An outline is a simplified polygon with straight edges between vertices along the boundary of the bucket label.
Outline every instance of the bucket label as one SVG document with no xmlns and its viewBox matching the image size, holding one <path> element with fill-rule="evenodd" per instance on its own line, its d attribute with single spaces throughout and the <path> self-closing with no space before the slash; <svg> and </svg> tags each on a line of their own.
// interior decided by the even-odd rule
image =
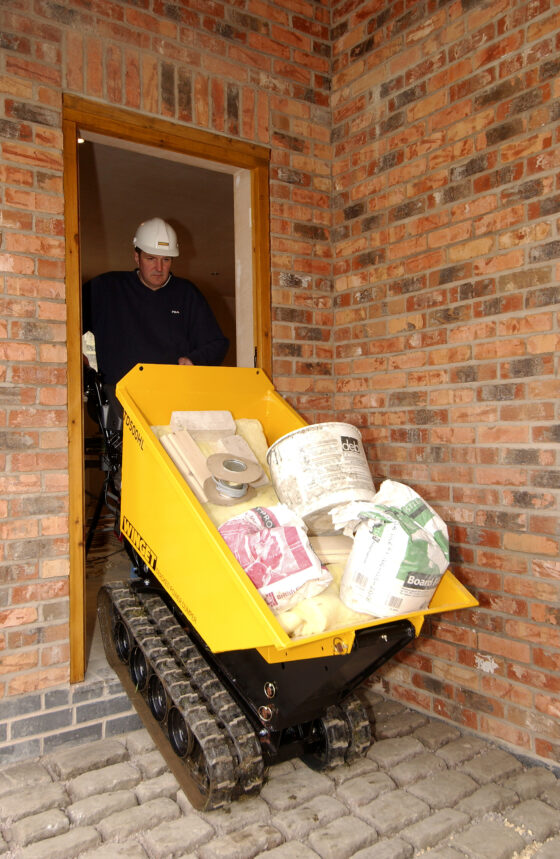
<svg viewBox="0 0 560 859">
<path fill-rule="evenodd" d="M 157 556 L 147 543 L 123 513 L 121 525 L 121 531 L 141 557 L 149 568 L 155 573 L 157 564 Z"/>
<path fill-rule="evenodd" d="M 341 436 L 341 443 L 343 451 L 348 452 L 360 453 L 360 447 L 358 439 L 348 436 Z"/>
</svg>

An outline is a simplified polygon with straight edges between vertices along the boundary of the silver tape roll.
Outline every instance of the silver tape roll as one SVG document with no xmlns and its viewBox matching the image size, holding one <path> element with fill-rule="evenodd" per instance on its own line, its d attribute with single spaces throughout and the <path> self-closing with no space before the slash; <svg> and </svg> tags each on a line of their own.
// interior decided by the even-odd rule
<svg viewBox="0 0 560 859">
<path fill-rule="evenodd" d="M 207 467 L 214 478 L 235 485 L 250 484 L 260 479 L 263 473 L 261 466 L 257 463 L 243 457 L 224 452 L 213 454 L 207 458 Z"/>
</svg>

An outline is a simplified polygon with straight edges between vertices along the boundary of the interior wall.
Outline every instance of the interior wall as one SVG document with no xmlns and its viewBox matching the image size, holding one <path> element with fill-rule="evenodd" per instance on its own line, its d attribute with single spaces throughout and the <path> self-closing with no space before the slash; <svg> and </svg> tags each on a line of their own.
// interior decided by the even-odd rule
<svg viewBox="0 0 560 859">
<path fill-rule="evenodd" d="M 389 478 L 412 485 L 449 523 L 452 570 L 479 600 L 479 607 L 430 619 L 421 637 L 386 666 L 378 683 L 396 698 L 547 759 L 560 760 L 560 560 L 560 385 L 559 242 L 560 86 L 558 51 L 560 28 L 557 5 L 547 2 L 425 3 L 364 3 L 333 4 L 333 126 L 336 414 L 361 426 L 377 482 Z"/>
</svg>

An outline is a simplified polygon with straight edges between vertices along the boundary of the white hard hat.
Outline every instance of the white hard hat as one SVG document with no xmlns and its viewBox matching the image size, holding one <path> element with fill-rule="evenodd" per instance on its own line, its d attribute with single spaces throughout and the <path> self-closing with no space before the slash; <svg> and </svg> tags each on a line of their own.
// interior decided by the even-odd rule
<svg viewBox="0 0 560 859">
<path fill-rule="evenodd" d="M 163 256 L 177 257 L 179 254 L 176 231 L 161 218 L 157 217 L 146 221 L 140 224 L 133 239 L 133 245 L 146 253 Z"/>
</svg>

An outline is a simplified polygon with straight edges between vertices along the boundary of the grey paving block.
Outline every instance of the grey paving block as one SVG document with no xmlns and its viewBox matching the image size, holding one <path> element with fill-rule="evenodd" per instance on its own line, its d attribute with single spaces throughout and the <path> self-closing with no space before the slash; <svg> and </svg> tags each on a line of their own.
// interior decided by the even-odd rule
<svg viewBox="0 0 560 859">
<path fill-rule="evenodd" d="M 215 832 L 219 835 L 224 835 L 237 829 L 243 829 L 253 824 L 269 822 L 270 810 L 266 802 L 261 797 L 249 797 L 235 802 L 228 806 L 214 811 L 210 814 L 200 813 L 204 819 L 210 822 Z M 183 793 L 179 791 L 177 801 L 184 814 L 188 815 L 193 813 L 193 809 Z"/>
<path fill-rule="evenodd" d="M 420 727 L 428 723 L 428 718 L 420 713 L 407 711 L 385 720 L 376 720 L 373 729 L 373 734 L 376 740 L 380 740 L 388 738 L 401 737 L 408 735 Z"/>
<path fill-rule="evenodd" d="M 244 829 L 238 830 L 230 834 L 213 839 L 209 844 L 201 846 L 197 851 L 198 859 L 251 859 L 258 854 L 278 846 L 284 841 L 281 833 L 274 827 L 264 824 L 254 824 Z"/>
<path fill-rule="evenodd" d="M 537 798 L 548 788 L 557 786 L 558 781 L 555 775 L 549 770 L 543 767 L 534 767 L 529 770 L 510 777 L 502 781 L 503 786 L 515 791 L 521 800 Z"/>
<path fill-rule="evenodd" d="M 11 848 L 15 846 L 22 846 L 61 834 L 67 831 L 70 825 L 68 818 L 63 812 L 57 809 L 52 809 L 22 819 L 4 828 L 4 836 Z"/>
<path fill-rule="evenodd" d="M 377 770 L 379 765 L 373 759 L 366 757 L 362 757 L 348 765 L 335 767 L 334 769 L 328 771 L 326 774 L 337 786 L 342 784 L 359 776 L 368 774 Z"/>
<path fill-rule="evenodd" d="M 424 751 L 423 753 L 409 760 L 404 761 L 391 769 L 390 773 L 391 777 L 399 787 L 404 787 L 412 784 L 417 781 L 446 770 L 447 766 L 444 761 L 433 753 Z"/>
<path fill-rule="evenodd" d="M 105 842 L 113 839 L 121 841 L 136 833 L 152 829 L 164 821 L 174 820 L 180 816 L 180 811 L 178 805 L 168 798 L 160 798 L 136 807 L 112 814 L 96 825 Z"/>
<path fill-rule="evenodd" d="M 464 736 L 447 744 L 436 751 L 436 754 L 442 757 L 449 767 L 457 766 L 473 758 L 477 755 L 491 750 L 492 747 L 485 741 L 476 737 Z"/>
<path fill-rule="evenodd" d="M 513 854 L 522 851 L 525 846 L 525 841 L 514 829 L 507 827 L 504 823 L 484 820 L 469 827 L 461 833 L 455 835 L 452 845 L 472 859 L 512 859 Z"/>
<path fill-rule="evenodd" d="M 522 771 L 523 767 L 519 760 L 509 753 L 501 750 L 492 748 L 483 754 L 463 763 L 461 769 L 482 785 L 501 780 Z"/>
<path fill-rule="evenodd" d="M 330 795 L 334 794 L 334 785 L 327 776 L 305 767 L 297 769 L 292 772 L 277 778 L 272 778 L 262 787 L 261 796 L 274 810 L 283 810 L 295 807 L 321 794 Z"/>
<path fill-rule="evenodd" d="M 319 855 L 323 859 L 346 859 L 353 856 L 356 852 L 375 843 L 377 839 L 377 833 L 375 829 L 356 817 L 347 816 L 336 820 L 311 832 L 308 837 L 308 843 Z"/>
<path fill-rule="evenodd" d="M 187 852 L 194 850 L 211 839 L 215 832 L 210 824 L 194 813 L 177 819 L 160 824 L 144 834 L 143 840 L 150 859 L 167 859 L 182 856 Z"/>
<path fill-rule="evenodd" d="M 461 736 L 460 732 L 455 726 L 433 720 L 413 731 L 412 736 L 420 741 L 429 751 L 435 751 L 439 748 L 457 739 Z"/>
<path fill-rule="evenodd" d="M 429 851 L 429 859 L 464 859 L 464 854 L 458 851 L 451 847 L 447 846 L 443 846 Z"/>
<path fill-rule="evenodd" d="M 465 827 L 470 821 L 469 816 L 450 808 L 446 808 L 433 814 L 427 818 L 401 830 L 400 837 L 410 842 L 416 850 L 422 850 L 434 846 L 452 834 Z"/>
<path fill-rule="evenodd" d="M 529 838 L 543 841 L 560 831 L 560 816 L 557 811 L 538 799 L 528 799 L 503 815 L 507 821 L 517 827 L 522 827 Z"/>
<path fill-rule="evenodd" d="M 148 731 L 144 728 L 131 732 L 124 737 L 123 740 L 130 755 L 132 757 L 145 754 L 155 748 L 155 743 Z"/>
<path fill-rule="evenodd" d="M 137 799 L 133 790 L 121 790 L 91 796 L 73 803 L 66 808 L 66 813 L 74 826 L 94 825 L 111 814 L 133 807 L 137 804 Z"/>
<path fill-rule="evenodd" d="M 134 788 L 141 780 L 141 774 L 135 766 L 127 762 L 122 762 L 83 773 L 67 783 L 67 790 L 73 802 L 98 794 Z"/>
<path fill-rule="evenodd" d="M 386 720 L 402 713 L 407 712 L 407 708 L 401 702 L 380 698 L 377 702 L 371 704 L 371 711 L 376 719 L 382 721 Z"/>
<path fill-rule="evenodd" d="M 413 854 L 414 850 L 410 843 L 406 842 L 399 838 L 393 838 L 381 841 L 354 854 L 353 859 L 409 859 Z"/>
<path fill-rule="evenodd" d="M 336 796 L 352 810 L 367 804 L 383 794 L 396 789 L 396 785 L 387 773 L 376 771 L 371 772 L 343 783 L 337 790 Z"/>
<path fill-rule="evenodd" d="M 99 848 L 80 854 L 80 859 L 118 859 L 118 857 L 126 857 L 126 859 L 147 859 L 148 855 L 142 846 L 137 841 L 126 841 L 121 843 L 113 842 L 101 845 Z"/>
<path fill-rule="evenodd" d="M 377 763 L 379 767 L 385 770 L 389 770 L 393 767 L 408 759 L 425 752 L 425 748 L 418 739 L 411 737 L 405 737 L 397 739 L 387 739 L 374 743 L 367 752 L 367 757 Z"/>
<path fill-rule="evenodd" d="M 137 757 L 134 762 L 135 766 L 141 771 L 143 778 L 148 779 L 154 778 L 164 773 L 169 771 L 165 760 L 159 751 L 155 749 Z"/>
<path fill-rule="evenodd" d="M 14 822 L 22 818 L 42 812 L 52 808 L 65 808 L 69 801 L 64 787 L 60 783 L 50 782 L 33 788 L 29 787 L 0 797 L 0 818 Z"/>
<path fill-rule="evenodd" d="M 23 762 L 5 767 L 0 772 L 0 797 L 2 797 L 20 791 L 25 788 L 48 784 L 52 782 L 52 778 L 45 766 L 42 763 L 32 762 Z"/>
<path fill-rule="evenodd" d="M 402 789 L 381 796 L 372 802 L 358 809 L 357 812 L 362 819 L 375 828 L 380 835 L 389 836 L 401 831 L 405 826 L 413 824 L 429 815 L 430 811 L 428 804 Z"/>
<path fill-rule="evenodd" d="M 457 810 L 466 813 L 472 818 L 476 818 L 483 815 L 488 812 L 499 812 L 508 808 L 517 803 L 518 798 L 516 793 L 500 785 L 485 785 L 477 790 L 469 796 L 459 801 L 456 806 Z"/>
<path fill-rule="evenodd" d="M 125 745 L 115 739 L 102 740 L 80 746 L 78 754 L 75 747 L 54 752 L 49 757 L 46 762 L 48 767 L 56 776 L 62 780 L 72 779 L 81 774 L 105 767 L 126 760 L 128 755 Z"/>
<path fill-rule="evenodd" d="M 136 788 L 136 794 L 139 802 L 143 803 L 162 796 L 166 796 L 175 799 L 179 789 L 179 785 L 174 775 L 170 772 L 166 770 L 163 774 L 139 783 Z"/>
<path fill-rule="evenodd" d="M 100 834 L 92 827 L 79 827 L 63 834 L 40 841 L 27 847 L 19 854 L 22 859 L 72 859 L 100 843 Z"/>
<path fill-rule="evenodd" d="M 266 859 L 316 859 L 318 854 L 308 846 L 298 841 L 292 841 L 258 854 L 254 859 L 262 859 L 266 856 Z"/>
<path fill-rule="evenodd" d="M 458 802 L 478 789 L 478 784 L 471 778 L 465 774 L 454 770 L 446 770 L 430 777 L 419 781 L 407 787 L 408 792 L 428 803 L 433 810 L 454 807 Z"/>
<path fill-rule="evenodd" d="M 533 855 L 531 859 L 557 859 L 560 855 L 560 837 L 556 837 L 546 841 L 540 848 L 539 847 Z"/>
<path fill-rule="evenodd" d="M 319 796 L 293 809 L 276 814 L 272 817 L 270 822 L 282 833 L 286 840 L 304 839 L 310 832 L 347 814 L 346 808 L 337 800 L 329 796 Z"/>
<path fill-rule="evenodd" d="M 541 798 L 548 804 L 557 809 L 560 810 L 560 781 L 555 786 L 547 787 L 543 792 Z"/>
</svg>

